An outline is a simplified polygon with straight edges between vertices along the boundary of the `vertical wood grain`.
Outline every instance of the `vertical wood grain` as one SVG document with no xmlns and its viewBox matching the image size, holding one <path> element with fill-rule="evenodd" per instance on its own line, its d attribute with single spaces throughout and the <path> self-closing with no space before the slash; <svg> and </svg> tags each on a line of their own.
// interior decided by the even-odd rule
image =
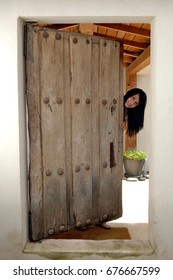
<svg viewBox="0 0 173 280">
<path fill-rule="evenodd" d="M 76 37 L 71 35 L 70 40 L 71 70 L 71 95 L 72 117 L 72 154 L 73 176 L 73 207 L 75 222 L 78 224 L 85 225 L 87 220 L 91 219 L 92 213 L 92 177 L 91 154 L 91 83 L 91 39 L 81 36 L 77 37 L 77 41 L 75 43 Z"/>
<path fill-rule="evenodd" d="M 67 221 L 66 217 L 67 213 L 66 208 L 66 175 L 65 152 L 65 130 L 64 121 L 65 117 L 64 108 L 64 93 L 63 66 L 64 68 L 63 59 L 63 39 L 62 35 L 60 40 L 55 38 L 55 31 L 48 30 L 50 31 L 40 31 L 40 54 L 41 58 L 40 69 L 41 107 L 41 121 L 42 137 L 43 145 L 42 143 L 43 163 L 43 185 L 44 193 L 43 191 L 44 211 L 44 220 L 45 236 L 59 231 L 61 227 L 67 228 Z"/>
<path fill-rule="evenodd" d="M 40 97 L 40 86 L 39 79 L 40 81 L 39 64 L 39 48 L 38 31 L 36 28 L 34 32 L 33 26 L 26 26 L 27 30 L 27 39 L 26 62 L 26 91 L 28 111 L 28 118 L 29 140 L 29 218 L 29 235 L 30 239 L 35 241 L 40 239 L 44 237 L 43 218 L 43 202 L 42 198 L 43 194 L 42 184 L 43 180 L 42 175 L 42 150 L 41 127 L 41 120 Z"/>
</svg>

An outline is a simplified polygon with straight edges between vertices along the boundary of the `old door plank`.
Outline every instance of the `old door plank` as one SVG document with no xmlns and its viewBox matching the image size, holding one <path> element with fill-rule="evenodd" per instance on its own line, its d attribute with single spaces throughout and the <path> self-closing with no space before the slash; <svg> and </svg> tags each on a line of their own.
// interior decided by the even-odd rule
<svg viewBox="0 0 173 280">
<path fill-rule="evenodd" d="M 118 145 L 117 149 L 117 156 L 118 168 L 117 172 L 118 176 L 116 177 L 118 189 L 117 187 L 117 196 L 116 204 L 118 208 L 117 214 L 116 216 L 117 218 L 122 217 L 122 183 L 123 163 L 123 132 L 121 128 L 119 126 L 118 128 L 117 145 Z M 124 116 L 123 107 L 124 109 L 123 102 L 124 98 L 123 97 L 123 80 L 124 82 L 123 75 L 123 68 L 122 49 L 122 45 L 120 44 L 119 48 L 117 45 L 117 52 L 121 51 L 120 52 L 120 56 L 116 58 L 119 60 L 119 93 L 117 97 L 118 121 L 119 119 L 118 123 L 122 124 L 123 120 L 123 114 Z M 119 49 L 120 47 L 120 51 Z"/>
<path fill-rule="evenodd" d="M 72 120 L 72 151 L 73 173 L 73 196 L 74 216 L 77 226 L 84 225 L 90 222 L 92 217 L 92 181 L 91 158 L 91 39 L 84 36 L 77 37 L 77 42 L 75 36 L 70 36 L 71 60 L 71 72 L 72 76 L 71 87 Z"/>
<path fill-rule="evenodd" d="M 65 133 L 65 137 L 66 163 L 65 161 L 66 167 L 66 185 L 67 217 L 67 224 L 69 228 L 74 227 L 73 207 L 72 198 L 72 183 L 73 185 L 72 176 L 72 121 L 71 114 L 72 116 L 71 103 L 71 82 L 70 57 L 70 53 L 69 34 L 67 37 L 67 34 L 62 32 L 63 38 L 64 49 L 63 52 L 64 65 L 63 69 L 64 87 L 64 102 L 65 108 L 64 106 L 65 114 L 64 119 Z"/>
<path fill-rule="evenodd" d="M 119 210 L 118 208 L 119 204 L 117 204 L 118 199 L 117 195 L 119 187 L 116 180 L 119 174 L 118 173 L 118 146 L 119 122 L 119 115 L 117 106 L 118 102 L 119 88 L 119 53 L 117 50 L 117 44 L 114 42 L 102 40 L 100 42 L 100 96 L 101 100 L 100 105 L 100 219 L 104 221 L 119 217 Z"/>
<path fill-rule="evenodd" d="M 43 226 L 43 212 L 42 189 L 42 160 L 40 124 L 40 97 L 39 93 L 40 87 L 39 78 L 39 54 L 38 37 L 38 33 L 34 31 L 31 25 L 26 26 L 27 38 L 26 64 L 26 73 L 27 77 L 26 88 L 28 111 L 28 117 L 29 139 L 29 160 L 30 158 L 29 167 L 29 223 L 29 235 L 30 239 L 34 241 L 43 238 L 44 234 Z"/>
<path fill-rule="evenodd" d="M 43 182 L 44 194 L 43 198 L 44 202 L 44 217 L 45 237 L 59 231 L 67 229 L 66 208 L 66 180 L 65 149 L 64 104 L 63 75 L 63 39 L 56 39 L 55 32 L 48 30 L 50 31 L 40 31 L 40 44 L 41 66 L 40 74 L 41 76 L 41 109 L 42 131 L 43 145 L 42 143 L 43 155 Z"/>
<path fill-rule="evenodd" d="M 100 104 L 100 94 L 99 90 L 100 70 L 99 72 L 100 66 L 99 68 L 100 62 L 100 45 L 98 37 L 96 42 L 96 38 L 92 45 L 92 73 L 91 77 L 92 81 L 92 87 L 91 91 L 92 97 L 92 148 L 91 146 L 92 152 L 92 219 L 94 224 L 99 223 L 100 217 L 98 209 L 99 209 L 99 205 L 100 183 L 100 143 L 100 132 L 99 134 L 100 128 L 100 116 L 99 112 Z"/>
</svg>

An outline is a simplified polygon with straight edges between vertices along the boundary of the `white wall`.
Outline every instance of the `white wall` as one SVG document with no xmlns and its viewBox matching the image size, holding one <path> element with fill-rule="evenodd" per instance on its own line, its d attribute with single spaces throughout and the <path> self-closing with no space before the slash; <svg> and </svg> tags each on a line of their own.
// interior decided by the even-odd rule
<svg viewBox="0 0 173 280">
<path fill-rule="evenodd" d="M 55 0 L 29 0 L 17 0 L 13 1 L 9 0 L 4 1 L 0 0 L 0 17 L 1 21 L 0 30 L 0 65 L 1 93 L 0 124 L 1 129 L 0 148 L 0 258 L 27 258 L 32 258 L 32 255 L 26 254 L 22 254 L 22 250 L 25 243 L 27 234 L 26 221 L 27 214 L 26 209 L 26 156 L 24 121 L 24 83 L 22 49 L 22 20 L 37 19 L 52 22 L 145 22 L 151 21 L 152 25 L 151 76 L 151 126 L 149 140 L 151 146 L 150 163 L 150 214 L 149 218 L 150 222 L 150 241 L 154 245 L 155 251 L 153 258 L 159 259 L 172 259 L 173 255 L 173 244 L 172 240 L 173 232 L 173 221 L 172 217 L 173 209 L 172 167 L 173 147 L 173 101 L 172 86 L 173 58 L 172 54 L 173 46 L 173 35 L 172 31 L 173 21 L 173 1 L 167 0 L 147 0 L 143 1 L 135 0 L 130 1 L 126 0 L 121 1 L 117 0 L 80 0 L 65 1 Z"/>
</svg>

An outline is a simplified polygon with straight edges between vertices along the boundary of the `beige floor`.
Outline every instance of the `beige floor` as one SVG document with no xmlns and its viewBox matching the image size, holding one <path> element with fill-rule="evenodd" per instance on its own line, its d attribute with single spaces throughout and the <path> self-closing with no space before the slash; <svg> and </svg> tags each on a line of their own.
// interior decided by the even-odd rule
<svg viewBox="0 0 173 280">
<path fill-rule="evenodd" d="M 122 184 L 123 209 L 123 215 L 120 219 L 115 220 L 108 223 L 113 227 L 117 227 L 124 226 L 128 228 L 130 235 L 132 240 L 148 240 L 148 203 L 149 183 L 149 179 L 144 180 L 146 181 L 141 181 L 131 182 L 123 179 Z"/>
</svg>

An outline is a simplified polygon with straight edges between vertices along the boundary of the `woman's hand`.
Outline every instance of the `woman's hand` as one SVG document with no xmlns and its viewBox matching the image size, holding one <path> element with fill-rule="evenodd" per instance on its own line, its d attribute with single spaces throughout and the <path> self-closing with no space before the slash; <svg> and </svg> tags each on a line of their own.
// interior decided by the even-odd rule
<svg viewBox="0 0 173 280">
<path fill-rule="evenodd" d="M 120 124 L 120 128 L 123 130 L 127 129 L 126 128 L 126 121 L 124 121 L 124 122 Z"/>
</svg>

